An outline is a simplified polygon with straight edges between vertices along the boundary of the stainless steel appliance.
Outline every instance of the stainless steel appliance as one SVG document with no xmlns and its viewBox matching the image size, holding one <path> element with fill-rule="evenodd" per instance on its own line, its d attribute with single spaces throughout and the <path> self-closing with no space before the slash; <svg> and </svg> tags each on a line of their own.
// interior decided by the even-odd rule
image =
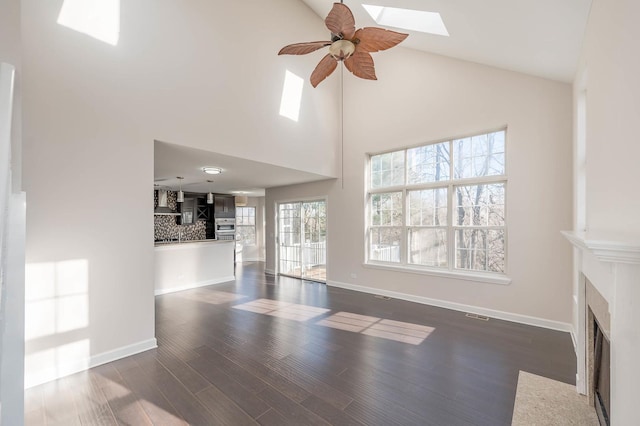
<svg viewBox="0 0 640 426">
<path fill-rule="evenodd" d="M 235 240 L 235 218 L 215 218 L 215 233 L 218 240 Z"/>
</svg>

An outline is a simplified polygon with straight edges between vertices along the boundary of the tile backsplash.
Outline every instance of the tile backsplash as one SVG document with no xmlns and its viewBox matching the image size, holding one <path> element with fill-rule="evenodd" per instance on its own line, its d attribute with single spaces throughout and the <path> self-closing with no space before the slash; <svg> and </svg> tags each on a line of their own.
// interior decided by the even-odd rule
<svg viewBox="0 0 640 426">
<path fill-rule="evenodd" d="M 199 240 L 206 239 L 206 221 L 201 220 L 191 225 L 178 225 L 176 222 L 178 216 L 160 215 L 154 215 L 154 241 L 163 240 L 180 239 L 184 241 L 191 240 Z M 173 191 L 168 191 L 167 198 L 168 207 L 173 211 L 177 211 L 177 194 Z M 154 191 L 154 208 L 157 207 L 158 200 L 157 191 Z"/>
<path fill-rule="evenodd" d="M 175 212 L 177 212 L 178 207 L 177 198 L 177 193 L 174 191 L 167 191 L 167 207 L 171 210 Z M 158 191 L 154 191 L 154 209 L 157 208 L 158 204 Z"/>
</svg>

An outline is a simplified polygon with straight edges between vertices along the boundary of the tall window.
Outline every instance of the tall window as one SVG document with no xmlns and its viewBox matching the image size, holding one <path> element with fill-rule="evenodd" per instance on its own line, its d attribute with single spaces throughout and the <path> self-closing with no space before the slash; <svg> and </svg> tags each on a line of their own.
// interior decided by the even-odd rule
<svg viewBox="0 0 640 426">
<path fill-rule="evenodd" d="M 428 269 L 481 271 L 499 273 L 506 273 L 506 233 L 505 210 L 506 181 L 505 166 L 505 142 L 506 130 L 499 131 L 370 156 L 368 192 L 368 262 Z"/>
<path fill-rule="evenodd" d="M 246 246 L 252 245 L 256 245 L 256 230 L 255 211 L 255 207 L 236 207 L 236 240 Z"/>
</svg>

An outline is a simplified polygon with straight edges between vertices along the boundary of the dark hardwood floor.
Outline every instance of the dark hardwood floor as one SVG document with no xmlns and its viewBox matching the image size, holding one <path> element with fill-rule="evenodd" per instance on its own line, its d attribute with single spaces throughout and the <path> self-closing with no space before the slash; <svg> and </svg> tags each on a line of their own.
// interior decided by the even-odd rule
<svg viewBox="0 0 640 426">
<path fill-rule="evenodd" d="M 265 275 L 260 262 L 237 267 L 237 281 L 156 297 L 157 348 L 25 391 L 26 425 L 243 425 L 254 424 L 277 425 L 510 425 L 519 369 L 568 383 L 575 383 L 575 357 L 569 334 L 492 319 L 487 322 L 465 317 L 464 313 L 397 300 L 385 300 L 366 294 L 328 287 L 322 284 Z"/>
</svg>

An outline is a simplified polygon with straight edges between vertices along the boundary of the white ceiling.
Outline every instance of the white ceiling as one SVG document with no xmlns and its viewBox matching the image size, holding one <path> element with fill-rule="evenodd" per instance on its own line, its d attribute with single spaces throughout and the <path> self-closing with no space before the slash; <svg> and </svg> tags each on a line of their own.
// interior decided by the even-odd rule
<svg viewBox="0 0 640 426">
<path fill-rule="evenodd" d="M 401 46 L 565 82 L 571 82 L 574 76 L 590 7 L 590 0 L 366 0 L 345 0 L 355 16 L 356 27 L 379 26 L 362 7 L 362 3 L 440 13 L 451 37 L 401 30 L 410 34 Z M 183 187 L 184 191 L 228 193 L 243 191 L 250 196 L 264 196 L 264 188 L 321 180 L 327 177 L 262 163 L 157 141 L 155 145 L 155 165 L 154 180 L 165 188 L 178 189 L 178 176 L 184 176 Z M 334 0 L 301 0 L 324 19 L 332 7 Z M 216 166 L 224 169 L 223 175 L 207 175 L 201 171 L 203 166 Z M 303 36 L 292 34 L 292 42 L 305 41 Z M 214 184 L 207 184 L 206 179 L 214 180 Z"/>
<path fill-rule="evenodd" d="M 179 186 L 178 176 L 184 177 L 182 185 L 183 191 L 203 193 L 211 192 L 227 194 L 231 194 L 235 191 L 242 191 L 244 195 L 255 197 L 264 196 L 265 188 L 302 183 L 326 179 L 328 177 L 258 162 L 158 141 L 154 142 L 154 183 L 160 185 L 162 189 L 178 190 Z M 218 175 L 207 175 L 201 169 L 206 166 L 223 168 L 223 173 Z M 207 180 L 214 180 L 209 184 Z"/>
<path fill-rule="evenodd" d="M 402 46 L 560 81 L 571 82 L 574 77 L 590 7 L 592 0 L 364 0 L 344 0 L 345 4 L 353 11 L 357 27 L 378 26 L 361 5 L 369 4 L 435 12 L 439 11 L 451 37 L 401 30 L 411 35 L 400 45 Z M 324 19 L 332 7 L 334 0 L 302 0 Z"/>
</svg>

